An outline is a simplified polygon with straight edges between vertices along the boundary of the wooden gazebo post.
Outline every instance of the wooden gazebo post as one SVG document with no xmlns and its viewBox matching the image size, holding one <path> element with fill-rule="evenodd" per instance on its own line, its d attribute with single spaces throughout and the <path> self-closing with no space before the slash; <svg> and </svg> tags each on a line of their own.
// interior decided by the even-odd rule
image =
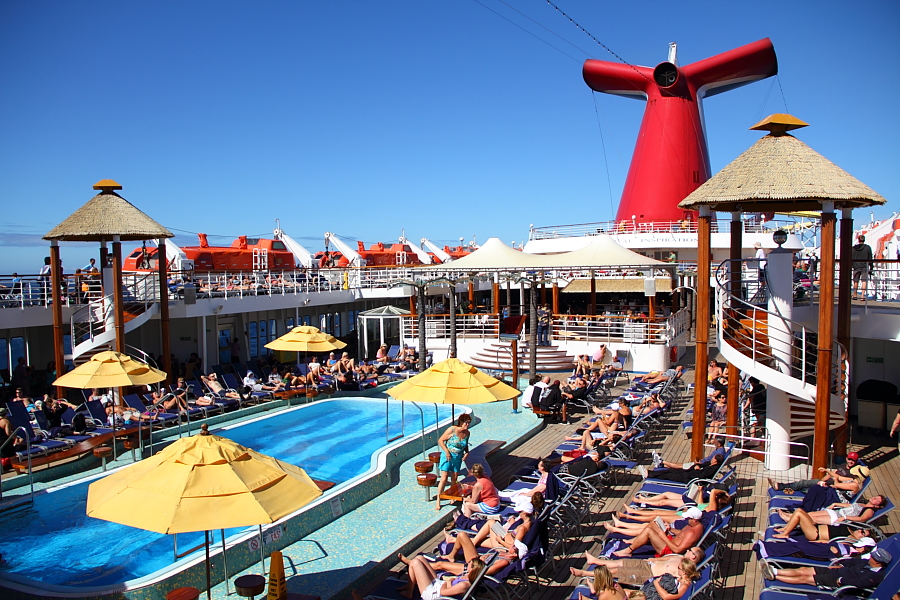
<svg viewBox="0 0 900 600">
<path fill-rule="evenodd" d="M 733 297 L 740 298 L 742 283 L 741 279 L 742 273 L 742 266 L 741 261 L 743 224 L 740 211 L 732 211 L 730 227 L 730 259 L 729 268 L 730 292 Z M 726 433 L 735 434 L 737 430 L 739 407 L 739 396 L 740 386 L 739 369 L 733 364 L 729 362 L 727 366 L 728 387 L 727 392 Z"/>
<path fill-rule="evenodd" d="M 51 240 L 50 250 L 51 266 L 51 284 L 53 325 L 54 359 L 56 366 L 57 377 L 62 376 L 65 372 L 64 344 L 63 340 L 62 307 L 61 289 L 62 283 L 62 273 L 60 257 L 59 244 L 58 240 Z M 64 388 L 56 386 L 56 398 L 65 398 Z M 73 340 L 73 347 L 76 340 Z"/>
<path fill-rule="evenodd" d="M 853 229 L 852 208 L 842 208 L 842 214 L 840 232 L 840 253 L 841 259 L 839 265 L 838 290 L 837 342 L 849 353 L 850 352 L 851 332 L 851 313 L 852 263 Z M 844 423 L 835 431 L 834 451 L 837 456 L 846 456 L 849 430 L 849 410 L 846 410 Z"/>
<path fill-rule="evenodd" d="M 821 467 L 826 467 L 828 462 L 829 432 L 829 416 L 831 397 L 831 373 L 833 336 L 835 244 L 835 229 L 836 219 L 833 202 L 822 202 L 821 239 L 821 270 L 820 277 L 816 392 L 812 469 L 813 474 Z"/>
<path fill-rule="evenodd" d="M 691 454 L 692 460 L 697 461 L 703 458 L 706 423 L 706 386 L 703 381 L 702 373 L 708 360 L 708 344 L 710 313 L 710 279 L 711 211 L 709 206 L 704 205 L 699 208 L 698 231 L 696 314 L 696 340 L 695 345 L 696 361 L 693 416 Z"/>
</svg>

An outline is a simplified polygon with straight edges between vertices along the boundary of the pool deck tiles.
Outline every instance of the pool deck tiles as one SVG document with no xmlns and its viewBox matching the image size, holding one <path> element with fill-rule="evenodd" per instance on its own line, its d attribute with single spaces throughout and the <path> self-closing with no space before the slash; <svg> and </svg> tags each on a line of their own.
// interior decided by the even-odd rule
<svg viewBox="0 0 900 600">
<path fill-rule="evenodd" d="M 419 454 L 401 465 L 397 473 L 396 484 L 383 494 L 321 528 L 311 535 L 283 549 L 288 592 L 318 595 L 322 600 L 349 597 L 349 589 L 369 583 L 397 562 L 396 551 L 412 551 L 437 533 L 456 507 L 446 504 L 439 512 L 434 509 L 434 494 L 437 488 L 430 488 L 430 501 L 426 502 L 424 489 L 416 481 L 414 463 L 423 459 Z M 542 424 L 531 412 L 511 413 L 511 401 L 473 406 L 476 422 L 471 434 L 472 446 L 488 439 L 506 440 L 511 448 L 528 439 Z M 219 600 L 227 599 L 225 582 L 213 587 L 213 597 Z M 240 575 L 261 572 L 258 562 L 247 570 L 229 575 L 231 582 Z M 500 450 L 499 458 L 508 448 Z"/>
</svg>

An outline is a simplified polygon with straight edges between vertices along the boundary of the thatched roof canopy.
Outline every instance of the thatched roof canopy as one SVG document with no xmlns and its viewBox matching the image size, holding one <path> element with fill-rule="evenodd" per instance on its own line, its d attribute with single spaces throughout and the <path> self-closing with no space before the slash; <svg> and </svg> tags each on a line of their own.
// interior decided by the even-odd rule
<svg viewBox="0 0 900 600">
<path fill-rule="evenodd" d="M 103 180 L 93 187 L 102 191 L 94 197 L 46 234 L 42 239 L 65 241 L 113 241 L 113 236 L 118 235 L 121 241 L 137 241 L 175 237 L 172 233 L 112 190 L 122 187 L 110 180 Z"/>
<path fill-rule="evenodd" d="M 843 208 L 856 208 L 886 203 L 885 199 L 873 190 L 798 139 L 787 133 L 787 130 L 805 126 L 803 122 L 789 115 L 773 115 L 750 129 L 765 129 L 771 131 L 678 204 L 680 208 L 693 209 L 706 205 L 717 211 L 768 212 L 785 211 L 820 210 L 824 202 L 830 201 Z"/>
</svg>

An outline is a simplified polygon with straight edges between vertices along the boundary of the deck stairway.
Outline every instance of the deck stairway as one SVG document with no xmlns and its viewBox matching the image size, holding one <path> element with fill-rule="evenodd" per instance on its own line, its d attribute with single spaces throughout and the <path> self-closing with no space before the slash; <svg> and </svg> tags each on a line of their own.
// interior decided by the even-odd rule
<svg viewBox="0 0 900 600">
<path fill-rule="evenodd" d="M 511 343 L 507 340 L 501 340 L 492 343 L 476 352 L 467 359 L 467 363 L 482 369 L 497 370 L 512 370 L 512 352 Z M 574 357 L 555 346 L 539 346 L 536 353 L 537 367 L 538 372 L 557 372 L 571 370 L 573 366 Z M 526 341 L 518 342 L 518 354 L 517 361 L 520 369 L 527 369 L 530 361 L 530 350 Z"/>
<path fill-rule="evenodd" d="M 746 301 L 731 294 L 728 261 L 724 261 L 716 270 L 716 326 L 719 351 L 726 360 L 768 386 L 773 386 L 788 393 L 791 410 L 790 438 L 797 439 L 813 434 L 817 379 L 819 370 L 817 350 L 818 339 L 815 332 L 795 322 L 788 321 L 792 335 L 792 357 L 790 373 L 783 372 L 776 367 L 779 359 L 773 351 L 770 342 L 768 299 L 765 287 L 758 287 L 756 281 L 743 281 Z M 830 428 L 834 429 L 844 423 L 847 403 L 848 363 L 846 349 L 834 342 L 832 364 L 828 366 L 831 376 Z"/>
<path fill-rule="evenodd" d="M 73 313 L 70 322 L 70 330 L 73 342 L 72 354 L 66 357 L 77 365 L 87 361 L 96 353 L 108 349 L 115 339 L 115 330 L 112 317 L 113 304 L 110 297 L 93 301 Z M 126 302 L 124 306 L 125 333 L 133 331 L 148 321 L 159 312 L 159 302 Z"/>
</svg>

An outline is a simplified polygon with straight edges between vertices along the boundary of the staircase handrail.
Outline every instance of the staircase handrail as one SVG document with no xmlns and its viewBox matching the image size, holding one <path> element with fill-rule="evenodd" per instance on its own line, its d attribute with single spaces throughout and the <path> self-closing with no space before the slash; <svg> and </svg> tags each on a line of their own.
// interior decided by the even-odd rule
<svg viewBox="0 0 900 600">
<path fill-rule="evenodd" d="M 113 307 L 113 300 L 111 294 L 90 301 L 73 312 L 70 318 L 70 331 L 73 349 L 85 336 L 91 340 L 97 335 L 106 331 L 106 325 L 112 313 Z M 96 317 L 99 312 L 100 318 Z"/>
<path fill-rule="evenodd" d="M 742 318 L 750 320 L 754 323 L 767 322 L 769 315 L 775 316 L 790 326 L 792 335 L 796 341 L 799 335 L 799 367 L 796 363 L 796 352 L 793 358 L 789 376 L 811 386 L 817 386 L 817 365 L 818 347 L 811 342 L 808 334 L 813 332 L 803 325 L 768 310 L 768 288 L 753 280 L 741 280 L 744 296 L 751 299 L 763 294 L 767 305 L 762 306 L 735 296 L 731 292 L 731 260 L 725 260 L 718 265 L 715 272 L 717 330 L 720 343 L 726 343 L 744 354 L 749 350 L 749 356 L 756 362 L 771 360 L 776 362 L 781 360 L 772 354 L 769 344 L 757 343 L 758 326 L 751 327 L 749 347 L 730 332 L 736 322 L 739 327 Z M 846 410 L 849 394 L 849 370 L 847 350 L 838 341 L 833 341 L 831 372 L 832 395 L 839 396 Z M 742 258 L 735 261 L 742 264 Z"/>
</svg>

